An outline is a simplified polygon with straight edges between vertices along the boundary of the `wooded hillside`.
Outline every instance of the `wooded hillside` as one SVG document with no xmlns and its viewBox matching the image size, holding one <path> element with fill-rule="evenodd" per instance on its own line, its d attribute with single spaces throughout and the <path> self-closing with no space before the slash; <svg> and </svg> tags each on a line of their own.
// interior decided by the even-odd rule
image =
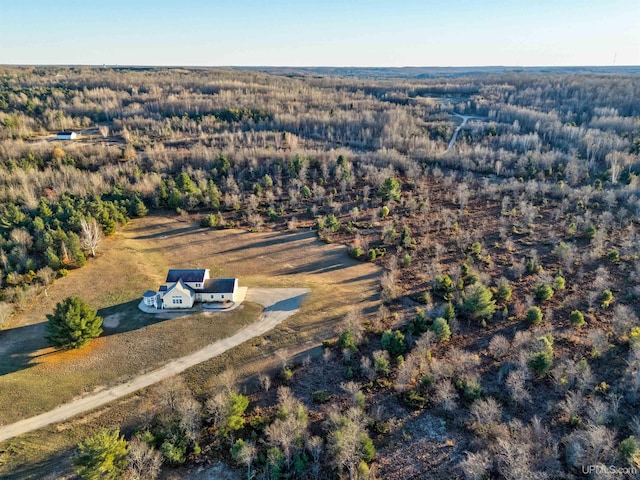
<svg viewBox="0 0 640 480">
<path fill-rule="evenodd" d="M 108 236 L 129 219 L 161 208 L 199 219 L 206 228 L 243 227 L 251 230 L 314 227 L 325 242 L 345 242 L 354 258 L 381 263 L 381 310 L 369 316 L 351 314 L 326 344 L 325 358 L 285 367 L 275 382 L 286 388 L 249 392 L 248 418 L 233 427 L 223 422 L 224 407 L 241 401 L 233 388 L 228 398 L 190 399 L 205 405 L 205 429 L 180 427 L 182 411 L 165 412 L 153 428 L 181 430 L 182 456 L 162 450 L 168 462 L 202 461 L 202 444 L 212 458 L 233 458 L 261 478 L 306 478 L 331 471 L 334 476 L 394 478 L 450 478 L 453 471 L 462 478 L 565 478 L 582 475 L 582 465 L 640 466 L 640 322 L 640 236 L 640 77 L 629 74 L 498 72 L 435 78 L 364 78 L 305 73 L 280 75 L 247 70 L 187 69 L 1 68 L 0 78 L 0 327 L 15 308 L 25 308 L 55 277 L 86 263 L 89 252 L 82 244 L 82 221 L 95 218 Z M 77 130 L 79 139 L 65 142 L 54 139 L 57 130 Z M 463 115 L 469 117 L 451 150 L 446 148 Z M 158 436 L 148 442 L 162 449 Z"/>
</svg>

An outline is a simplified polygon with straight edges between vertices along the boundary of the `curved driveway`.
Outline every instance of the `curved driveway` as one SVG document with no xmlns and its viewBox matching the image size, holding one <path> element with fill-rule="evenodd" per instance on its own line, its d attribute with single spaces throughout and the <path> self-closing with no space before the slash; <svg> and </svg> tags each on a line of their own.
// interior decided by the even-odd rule
<svg viewBox="0 0 640 480">
<path fill-rule="evenodd" d="M 456 128 L 450 141 L 447 150 L 444 152 L 447 153 L 452 150 L 458 135 L 460 131 L 464 126 L 470 118 L 475 118 L 472 116 L 467 116 L 456 113 L 452 115 L 462 118 L 462 123 Z"/>
<path fill-rule="evenodd" d="M 7 425 L 0 428 L 0 442 L 54 423 L 60 422 L 106 404 L 182 372 L 191 367 L 219 355 L 232 348 L 243 343 L 252 338 L 264 334 L 298 311 L 303 299 L 311 290 L 304 288 L 250 288 L 247 293 L 246 300 L 265 306 L 265 310 L 256 322 L 244 327 L 234 335 L 215 342 L 189 355 L 176 359 L 157 369 L 134 378 L 127 382 L 64 404 L 48 412 Z"/>
</svg>

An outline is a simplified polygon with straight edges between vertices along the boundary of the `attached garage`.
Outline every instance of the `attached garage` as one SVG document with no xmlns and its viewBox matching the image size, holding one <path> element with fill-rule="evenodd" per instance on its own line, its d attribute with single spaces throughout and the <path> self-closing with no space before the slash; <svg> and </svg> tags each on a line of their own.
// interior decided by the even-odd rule
<svg viewBox="0 0 640 480">
<path fill-rule="evenodd" d="M 235 301 L 238 288 L 238 279 L 234 278 L 229 279 L 207 279 L 204 283 L 203 288 L 196 291 L 196 300 L 202 302 L 218 302 Z"/>
</svg>

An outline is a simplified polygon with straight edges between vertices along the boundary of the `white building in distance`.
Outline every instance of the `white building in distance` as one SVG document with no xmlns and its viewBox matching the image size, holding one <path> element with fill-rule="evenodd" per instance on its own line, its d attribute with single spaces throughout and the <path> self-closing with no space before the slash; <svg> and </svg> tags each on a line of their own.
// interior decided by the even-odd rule
<svg viewBox="0 0 640 480">
<path fill-rule="evenodd" d="M 76 138 L 77 138 L 77 133 L 72 131 L 62 131 L 57 133 L 57 139 L 60 140 L 72 140 Z"/>
</svg>

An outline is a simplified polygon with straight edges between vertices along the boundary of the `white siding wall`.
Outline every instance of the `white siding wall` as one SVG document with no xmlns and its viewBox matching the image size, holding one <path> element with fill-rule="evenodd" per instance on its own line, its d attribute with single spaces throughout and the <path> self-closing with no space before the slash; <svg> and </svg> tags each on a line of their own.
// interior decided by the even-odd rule
<svg viewBox="0 0 640 480">
<path fill-rule="evenodd" d="M 163 303 L 165 308 L 173 309 L 176 308 L 192 308 L 193 304 L 191 297 L 185 293 L 175 290 L 170 292 L 163 297 Z"/>
<path fill-rule="evenodd" d="M 205 302 L 220 302 L 224 301 L 233 300 L 233 295 L 228 293 L 223 294 L 217 293 L 196 293 L 196 301 Z"/>
</svg>

